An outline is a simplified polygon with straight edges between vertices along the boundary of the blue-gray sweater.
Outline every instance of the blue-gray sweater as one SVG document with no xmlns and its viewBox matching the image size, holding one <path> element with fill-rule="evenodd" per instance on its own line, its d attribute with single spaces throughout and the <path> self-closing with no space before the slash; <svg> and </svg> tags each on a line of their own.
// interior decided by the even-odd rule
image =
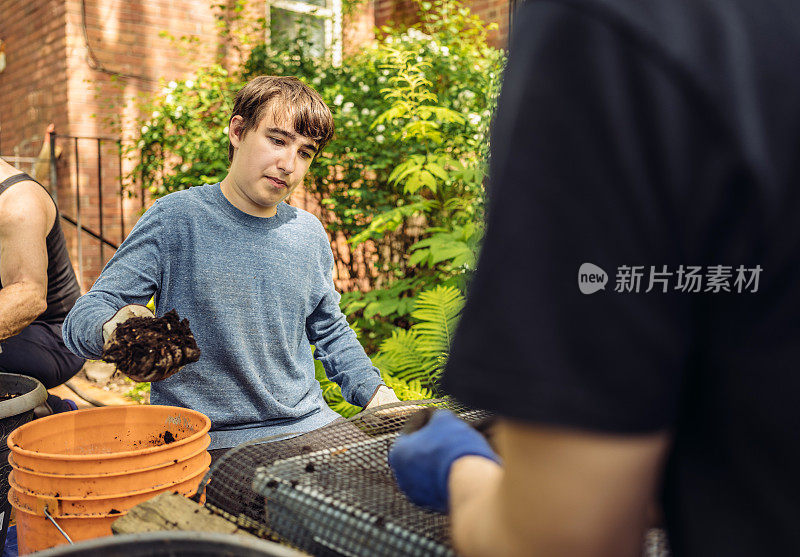
<svg viewBox="0 0 800 557">
<path fill-rule="evenodd" d="M 329 378 L 341 386 L 345 399 L 363 407 L 382 382 L 339 308 L 339 298 L 332 281 L 333 256 L 327 236 L 319 220 L 305 211 L 280 203 L 274 218 L 253 217 L 233 207 L 216 184 L 190 188 L 159 199 L 139 221 L 88 293 L 78 299 L 63 325 L 64 342 L 71 351 L 85 358 L 99 358 L 103 347 L 102 325 L 126 304 L 145 304 L 154 293 L 158 317 L 174 308 L 181 318 L 188 318 L 202 355 L 200 359 L 166 380 L 151 384 L 151 403 L 195 408 L 212 418 L 212 448 L 227 448 L 262 436 L 311 431 L 338 417 L 327 407 L 315 377 L 310 343 L 316 345 L 316 357 L 323 363 Z"/>
</svg>

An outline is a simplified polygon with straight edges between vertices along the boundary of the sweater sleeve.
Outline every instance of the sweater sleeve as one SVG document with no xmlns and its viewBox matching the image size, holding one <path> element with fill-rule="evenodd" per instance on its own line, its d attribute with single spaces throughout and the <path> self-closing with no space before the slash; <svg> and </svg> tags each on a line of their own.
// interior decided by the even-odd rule
<svg viewBox="0 0 800 557">
<path fill-rule="evenodd" d="M 339 306 L 340 296 L 335 289 L 332 278 L 333 254 L 326 238 L 324 244 L 319 271 L 321 280 L 322 294 L 320 300 L 313 311 L 306 319 L 306 330 L 309 341 L 316 346 L 314 357 L 322 363 L 329 379 L 340 385 L 345 400 L 359 406 L 365 406 L 369 401 L 379 386 L 384 384 L 380 376 L 380 372 L 372 363 L 360 344 L 355 333 L 349 325 Z"/>
<path fill-rule="evenodd" d="M 146 304 L 159 289 L 165 259 L 162 244 L 163 238 L 162 211 L 158 201 L 141 217 L 129 235 L 105 267 L 89 292 L 79 298 L 63 323 L 63 340 L 68 349 L 82 358 L 97 358 L 101 356 L 103 344 L 102 327 L 121 307 L 130 304 Z"/>
</svg>

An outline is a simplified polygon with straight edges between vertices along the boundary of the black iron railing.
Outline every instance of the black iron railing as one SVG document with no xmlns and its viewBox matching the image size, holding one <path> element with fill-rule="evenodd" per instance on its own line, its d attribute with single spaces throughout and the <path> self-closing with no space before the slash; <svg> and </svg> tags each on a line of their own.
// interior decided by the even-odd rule
<svg viewBox="0 0 800 557">
<path fill-rule="evenodd" d="M 122 141 L 118 138 L 98 136 L 75 136 L 50 132 L 49 136 L 50 170 L 51 189 L 63 220 L 75 226 L 77 231 L 77 253 L 79 280 L 83 287 L 83 233 L 87 234 L 99 242 L 100 268 L 105 264 L 104 249 L 106 247 L 116 250 L 126 237 L 124 200 L 126 191 L 123 179 L 123 152 Z M 103 204 L 104 186 L 103 145 L 116 144 L 116 156 L 117 194 L 119 198 L 119 242 L 111 240 L 108 235 L 105 224 L 107 222 Z M 81 161 L 81 149 L 87 142 L 96 149 L 96 171 L 97 179 L 94 185 L 97 192 L 97 230 L 85 225 L 82 219 L 81 208 L 81 185 L 80 181 Z M 56 140 L 62 140 L 72 144 L 75 178 L 74 217 L 66 213 L 59 204 L 57 196 L 58 178 Z M 145 188 L 142 184 L 139 194 L 142 213 L 146 207 Z"/>
<path fill-rule="evenodd" d="M 77 230 L 77 257 L 79 280 L 83 286 L 83 232 L 99 241 L 101 267 L 104 262 L 104 247 L 109 247 L 116 250 L 124 239 L 125 233 L 124 198 L 124 187 L 122 169 L 122 143 L 120 139 L 108 137 L 74 136 L 51 132 L 49 136 L 50 150 L 50 175 L 51 191 L 63 220 L 75 226 Z M 107 237 L 104 225 L 103 202 L 103 142 L 115 143 L 117 147 L 118 171 L 118 192 L 120 203 L 119 212 L 120 236 L 119 243 L 112 241 Z M 80 147 L 84 142 L 90 142 L 96 145 L 97 167 L 97 198 L 98 230 L 94 230 L 83 223 L 81 214 Z M 56 143 L 58 139 L 72 142 L 74 161 L 75 183 L 74 216 L 65 213 L 63 206 L 58 199 L 58 178 L 56 148 Z"/>
</svg>

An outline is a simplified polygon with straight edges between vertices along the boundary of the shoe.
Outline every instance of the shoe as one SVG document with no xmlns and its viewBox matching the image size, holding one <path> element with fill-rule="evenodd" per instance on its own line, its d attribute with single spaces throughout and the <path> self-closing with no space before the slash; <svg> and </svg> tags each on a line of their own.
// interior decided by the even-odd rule
<svg viewBox="0 0 800 557">
<path fill-rule="evenodd" d="M 16 525 L 13 525 L 8 528 L 6 536 L 5 545 L 0 556 L 1 557 L 18 557 L 18 548 L 17 529 Z"/>
</svg>

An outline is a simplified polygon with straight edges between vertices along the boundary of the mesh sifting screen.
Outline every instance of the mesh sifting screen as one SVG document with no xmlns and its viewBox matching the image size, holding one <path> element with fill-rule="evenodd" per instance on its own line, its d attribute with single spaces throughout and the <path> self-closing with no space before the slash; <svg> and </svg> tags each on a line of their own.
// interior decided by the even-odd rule
<svg viewBox="0 0 800 557">
<path fill-rule="evenodd" d="M 17 428 L 30 422 L 34 416 L 34 410 L 32 409 L 20 414 L 0 419 L 0 509 L 7 505 L 7 496 L 10 488 L 8 476 L 11 471 L 11 466 L 8 461 L 8 457 L 11 451 L 7 444 L 8 437 Z"/>
<path fill-rule="evenodd" d="M 292 438 L 256 442 L 240 446 L 225 454 L 209 471 L 205 505 L 214 511 L 261 536 L 279 540 L 317 556 L 336 556 L 453 555 L 449 539 L 449 520 L 445 515 L 424 510 L 410 503 L 398 489 L 387 463 L 388 450 L 409 416 L 422 407 L 450 408 L 468 422 L 480 427 L 489 416 L 486 412 L 467 408 L 447 399 L 396 403 L 362 413 L 349 420 L 340 419 L 318 430 Z"/>
</svg>

